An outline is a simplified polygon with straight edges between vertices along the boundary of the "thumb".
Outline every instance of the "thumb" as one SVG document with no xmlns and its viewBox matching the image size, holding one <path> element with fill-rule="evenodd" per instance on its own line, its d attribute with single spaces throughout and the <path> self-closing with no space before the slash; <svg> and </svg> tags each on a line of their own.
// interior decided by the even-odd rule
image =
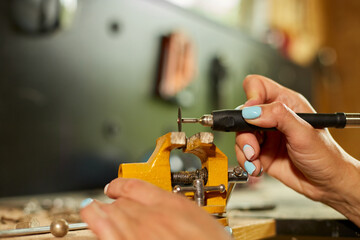
<svg viewBox="0 0 360 240">
<path fill-rule="evenodd" d="M 242 111 L 243 116 L 246 121 L 251 124 L 264 128 L 275 128 L 284 134 L 290 144 L 296 144 L 297 146 L 304 145 L 308 145 L 308 139 L 312 139 L 311 137 L 314 133 L 313 127 L 308 123 L 297 115 L 297 114 L 284 104 L 280 102 L 273 102 L 273 103 L 249 107 L 245 107 Z"/>
</svg>

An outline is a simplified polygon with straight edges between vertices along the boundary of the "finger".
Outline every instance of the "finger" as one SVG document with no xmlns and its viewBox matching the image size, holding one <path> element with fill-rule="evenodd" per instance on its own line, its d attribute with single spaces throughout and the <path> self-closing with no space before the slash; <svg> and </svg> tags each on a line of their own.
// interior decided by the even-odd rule
<svg viewBox="0 0 360 240">
<path fill-rule="evenodd" d="M 127 217 L 135 219 L 141 216 L 141 213 L 142 209 L 147 208 L 149 207 L 141 203 L 134 201 L 130 199 L 124 198 L 119 198 L 111 204 L 113 208 L 121 209 L 121 215 L 125 215 Z"/>
<path fill-rule="evenodd" d="M 284 104 L 279 102 L 274 102 L 270 104 L 249 107 L 247 110 L 243 111 L 243 116 L 248 123 L 261 127 L 266 128 L 275 128 L 284 134 L 289 143 L 294 144 L 298 147 L 301 145 L 308 145 L 308 141 L 303 141 L 314 135 L 314 130 L 312 126 L 304 120 L 302 119 L 288 107 Z M 247 112 L 252 112 L 251 120 L 248 117 Z M 253 113 L 257 113 L 255 117 Z M 255 111 L 251 111 L 252 108 Z"/>
<path fill-rule="evenodd" d="M 236 156 L 240 165 L 249 175 L 254 176 L 258 176 L 262 170 L 262 166 L 260 161 L 261 160 L 257 159 L 250 161 L 246 160 L 245 156 L 243 152 L 237 144 L 236 143 L 235 148 Z"/>
<path fill-rule="evenodd" d="M 109 217 L 110 216 L 100 209 L 100 203 L 96 201 L 94 201 L 86 207 L 81 210 L 80 214 L 83 221 L 87 223 L 90 229 L 101 239 L 107 240 L 118 239 L 122 239 L 121 236 L 117 230 L 113 223 Z"/>
<path fill-rule="evenodd" d="M 160 204 L 158 205 L 149 206 L 124 198 L 119 198 L 110 205 L 104 207 L 104 211 L 105 211 L 112 215 L 112 220 L 117 223 L 118 228 L 127 239 L 170 239 L 175 238 L 176 235 L 181 234 L 192 229 L 193 225 L 190 221 L 183 222 L 183 216 L 186 216 L 185 210 L 189 209 L 186 203 L 178 208 L 171 205 Z M 181 202 L 191 202 L 184 198 Z M 178 219 L 174 219 L 174 215 L 178 217 Z M 177 210 L 180 213 L 176 213 Z"/>
<path fill-rule="evenodd" d="M 280 158 L 287 154 L 286 147 L 285 143 L 286 144 L 284 135 L 281 132 L 277 131 L 270 131 L 266 133 L 267 139 L 261 146 L 261 154 L 260 159 L 263 169 L 265 172 L 269 172 L 269 168 L 273 162 L 275 158 Z"/>
<path fill-rule="evenodd" d="M 151 205 L 161 203 L 163 198 L 172 198 L 173 196 L 172 194 L 150 183 L 137 179 L 133 179 L 117 178 L 107 185 L 106 190 L 106 195 L 111 198 L 117 198 L 122 197 L 134 200 L 140 203 L 147 205 Z"/>
<path fill-rule="evenodd" d="M 134 201 L 124 198 L 120 198 L 110 204 L 104 204 L 99 207 L 103 210 L 109 217 L 113 224 L 116 228 L 118 232 L 119 232 L 123 235 L 125 239 L 136 239 L 136 232 L 138 227 L 136 218 L 141 217 L 141 209 L 140 204 Z"/>
<path fill-rule="evenodd" d="M 245 106 L 249 106 L 256 105 L 273 101 L 275 101 L 283 87 L 270 79 L 259 75 L 249 75 L 244 79 L 243 84 L 243 88 L 246 94 L 248 100 L 245 104 Z"/>
<path fill-rule="evenodd" d="M 236 144 L 243 154 L 244 157 L 241 157 L 241 159 L 249 161 L 251 161 L 259 157 L 260 147 L 257 138 L 254 133 L 246 132 L 242 132 L 244 133 L 238 133 L 237 132 L 235 142 L 236 140 Z"/>
<path fill-rule="evenodd" d="M 265 133 L 262 129 L 261 131 L 255 131 L 254 134 L 256 137 L 257 141 L 261 147 L 265 142 L 267 137 L 265 136 L 267 136 L 266 131 Z"/>
<path fill-rule="evenodd" d="M 243 87 L 247 97 L 248 101 L 244 105 L 245 107 L 278 101 L 285 103 L 295 111 L 304 112 L 315 112 L 315 111 L 309 102 L 300 94 L 290 89 L 286 88 L 272 80 L 263 76 L 257 75 L 248 75 L 243 82 Z"/>
</svg>

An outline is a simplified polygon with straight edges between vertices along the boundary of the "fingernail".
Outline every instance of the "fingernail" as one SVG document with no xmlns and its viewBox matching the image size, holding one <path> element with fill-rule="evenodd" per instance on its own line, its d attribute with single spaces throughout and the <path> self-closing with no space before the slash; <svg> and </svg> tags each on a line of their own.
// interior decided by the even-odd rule
<svg viewBox="0 0 360 240">
<path fill-rule="evenodd" d="M 225 226 L 224 228 L 225 232 L 227 232 L 231 237 L 233 233 L 233 232 L 232 228 L 228 226 Z"/>
<path fill-rule="evenodd" d="M 85 199 L 81 202 L 80 207 L 83 208 L 87 206 L 94 201 L 93 200 L 92 198 L 87 198 Z"/>
<path fill-rule="evenodd" d="M 261 167 L 259 174 L 256 176 L 259 177 L 262 175 L 263 171 L 263 167 Z"/>
<path fill-rule="evenodd" d="M 261 114 L 261 107 L 257 106 L 250 106 L 252 107 L 247 107 L 242 109 L 242 114 L 243 118 L 248 119 L 253 119 L 258 118 Z"/>
<path fill-rule="evenodd" d="M 244 144 L 243 151 L 243 152 L 247 160 L 251 160 L 255 153 L 255 152 L 252 146 L 251 146 L 247 144 L 245 146 Z"/>
<path fill-rule="evenodd" d="M 252 175 L 252 174 L 256 169 L 255 165 L 251 162 L 247 161 L 245 161 L 245 165 L 244 163 L 245 169 L 248 173 L 248 174 Z"/>
<path fill-rule="evenodd" d="M 241 110 L 244 105 L 245 104 L 243 104 L 238 106 L 234 109 L 237 110 Z"/>
<path fill-rule="evenodd" d="M 107 184 L 104 188 L 104 194 L 106 195 L 109 184 Z"/>
</svg>

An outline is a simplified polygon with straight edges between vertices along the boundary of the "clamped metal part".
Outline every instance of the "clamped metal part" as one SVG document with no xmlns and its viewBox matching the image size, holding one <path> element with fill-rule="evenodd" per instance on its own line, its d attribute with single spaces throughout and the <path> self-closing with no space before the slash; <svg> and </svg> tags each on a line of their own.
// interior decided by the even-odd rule
<svg viewBox="0 0 360 240">
<path fill-rule="evenodd" d="M 221 184 L 218 186 L 211 186 L 205 187 L 202 179 L 195 179 L 193 182 L 193 186 L 189 187 L 181 187 L 180 185 L 176 185 L 173 190 L 174 193 L 180 193 L 193 192 L 194 194 L 194 200 L 198 206 L 205 206 L 205 192 L 209 192 L 213 191 L 215 192 L 224 193 L 226 189 L 225 185 Z"/>
<path fill-rule="evenodd" d="M 235 182 L 246 182 L 248 177 L 247 173 L 240 168 L 228 171 L 228 159 L 224 153 L 213 144 L 214 137 L 212 133 L 208 132 L 200 132 L 187 139 L 184 132 L 171 132 L 157 138 L 155 150 L 147 162 L 143 163 L 134 163 L 120 164 L 118 176 L 125 178 L 136 178 L 144 180 L 160 187 L 165 190 L 183 194 L 189 198 L 194 199 L 196 203 L 208 212 L 212 214 L 221 214 L 225 212 L 227 200 L 229 198 Z M 175 173 L 171 173 L 169 157 L 172 150 L 181 148 L 186 153 L 191 153 L 197 156 L 201 161 L 202 169 L 191 172 L 185 171 Z"/>
</svg>

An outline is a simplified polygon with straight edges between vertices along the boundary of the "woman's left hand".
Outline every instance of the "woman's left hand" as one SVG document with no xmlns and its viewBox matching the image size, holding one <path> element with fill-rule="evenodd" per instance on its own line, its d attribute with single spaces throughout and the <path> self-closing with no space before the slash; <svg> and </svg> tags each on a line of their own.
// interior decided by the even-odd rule
<svg viewBox="0 0 360 240">
<path fill-rule="evenodd" d="M 174 194 L 161 189 L 147 182 L 136 179 L 127 179 L 119 178 L 114 180 L 104 188 L 106 195 L 116 200 L 113 203 L 107 204 L 94 201 L 90 204 L 81 210 L 81 217 L 88 224 L 90 229 L 101 239 L 111 240 L 112 239 L 176 239 L 231 239 L 230 235 L 225 232 L 223 227 L 211 216 L 193 202 L 183 196 Z"/>
</svg>

